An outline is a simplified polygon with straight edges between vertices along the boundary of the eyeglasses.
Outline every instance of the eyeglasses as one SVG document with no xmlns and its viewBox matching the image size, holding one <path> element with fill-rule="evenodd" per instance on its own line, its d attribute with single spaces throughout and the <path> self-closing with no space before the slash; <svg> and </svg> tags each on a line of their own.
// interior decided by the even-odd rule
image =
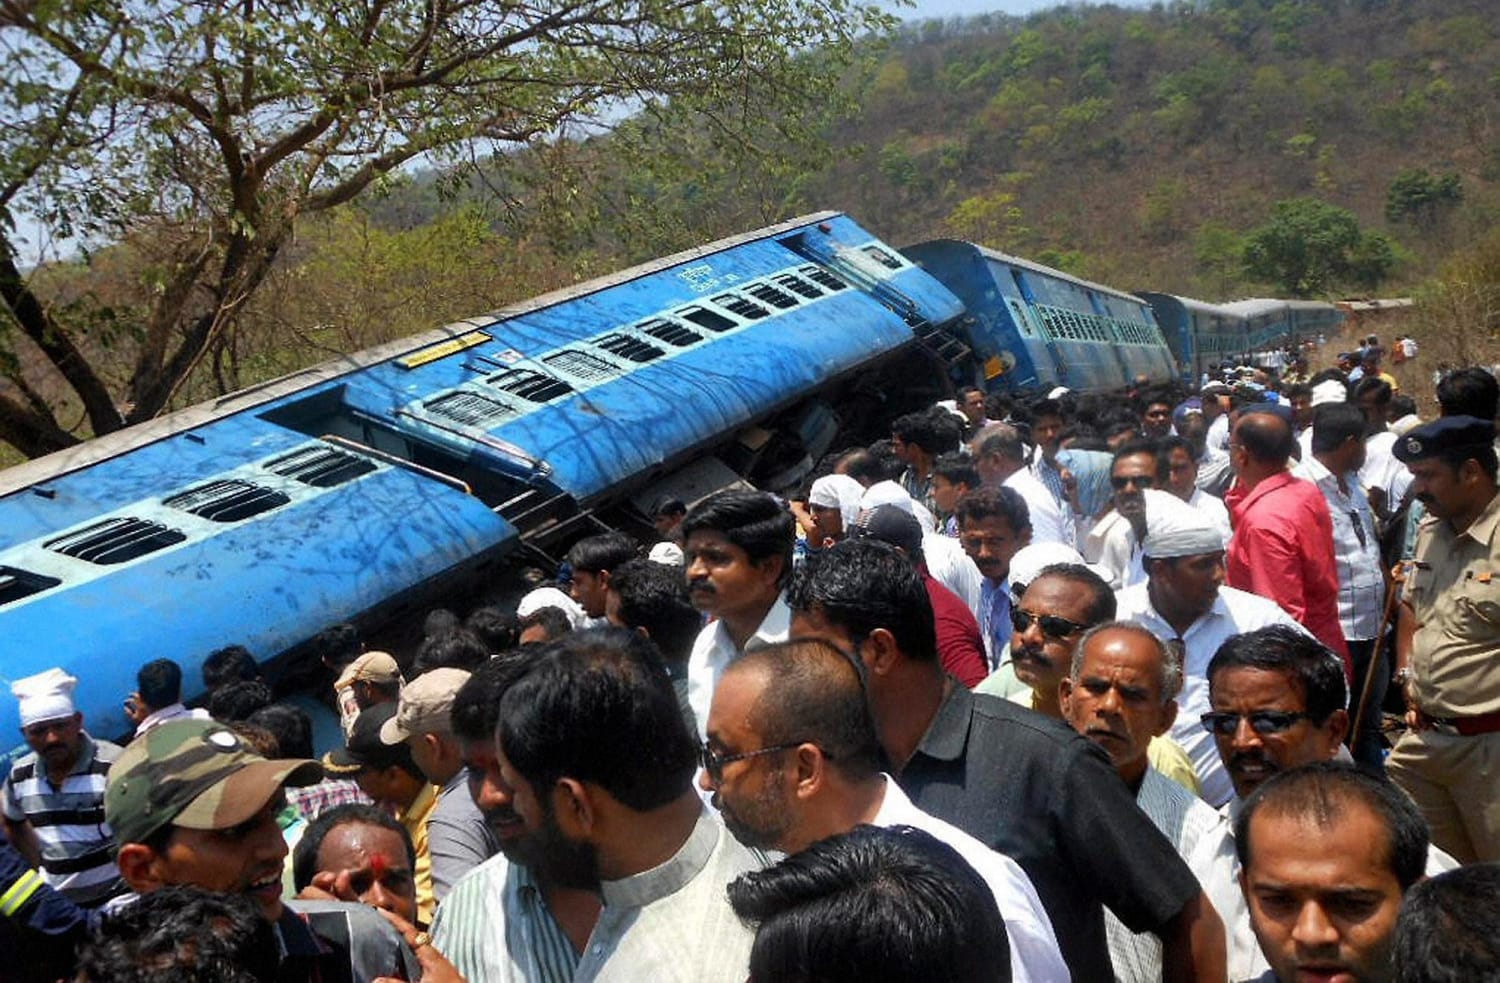
<svg viewBox="0 0 1500 983">
<path fill-rule="evenodd" d="M 965 535 L 960 538 L 961 545 L 969 552 L 977 552 L 986 548 L 994 552 L 998 552 L 1014 544 L 1014 538 L 1007 536 L 993 536 Z"/>
<path fill-rule="evenodd" d="M 699 746 L 700 763 L 712 781 L 716 783 L 722 782 L 723 767 L 727 764 L 797 747 L 804 742 L 785 743 L 738 753 L 726 754 L 716 751 L 706 742 Z"/>
<path fill-rule="evenodd" d="M 1087 629 L 1089 625 L 1074 622 L 1068 619 L 1051 615 L 1038 615 L 1013 606 L 1010 613 L 1012 624 L 1016 632 L 1024 633 L 1034 623 L 1039 625 L 1044 636 L 1060 640 Z"/>
<path fill-rule="evenodd" d="M 1148 475 L 1138 476 L 1110 476 L 1110 484 L 1116 490 L 1122 490 L 1133 484 L 1137 487 L 1144 489 L 1155 487 L 1155 477 Z"/>
<path fill-rule="evenodd" d="M 1244 714 L 1222 711 L 1206 712 L 1199 717 L 1204 729 L 1216 735 L 1227 736 L 1234 734 L 1237 730 L 1241 719 L 1248 720 L 1252 729 L 1261 736 L 1283 733 L 1301 719 L 1314 719 L 1310 713 L 1302 712 L 1264 710 Z"/>
</svg>

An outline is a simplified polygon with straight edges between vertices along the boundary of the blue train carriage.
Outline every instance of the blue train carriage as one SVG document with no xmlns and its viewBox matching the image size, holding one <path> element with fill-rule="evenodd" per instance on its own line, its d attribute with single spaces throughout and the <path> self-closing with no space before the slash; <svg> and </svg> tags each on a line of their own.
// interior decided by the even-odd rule
<svg viewBox="0 0 1500 983">
<path fill-rule="evenodd" d="M 1227 359 L 1235 359 L 1249 349 L 1248 322 L 1244 314 L 1232 310 L 1230 305 L 1215 304 L 1193 298 L 1150 291 L 1138 291 L 1138 295 L 1150 305 L 1168 343 L 1180 378 L 1192 385 L 1200 384 L 1206 376 L 1217 377 L 1220 364 Z"/>
<path fill-rule="evenodd" d="M 769 462 L 793 460 L 787 479 L 832 441 L 837 424 L 825 397 L 906 352 L 947 350 L 963 304 L 936 281 L 842 215 L 823 213 L 717 243 L 321 366 L 0 473 L 0 672 L 9 680 L 58 664 L 80 676 L 79 700 L 97 734 L 120 734 L 127 726 L 120 705 L 141 663 L 166 656 L 183 665 L 188 698 L 199 693 L 201 660 L 211 649 L 236 641 L 266 660 L 294 649 L 330 623 L 354 619 L 372 626 L 459 579 L 492 576 L 505 556 L 523 545 L 532 552 L 598 527 L 598 514 L 640 488 L 664 487 L 677 468 L 707 482 L 704 492 Z M 0 733 L 15 733 L 15 703 L 0 699 Z M 722 465 L 704 480 L 699 458 L 718 451 Z"/>
<path fill-rule="evenodd" d="M 970 311 L 969 337 L 983 386 L 1014 390 L 1065 386 L 1075 389 L 1102 389 L 1123 386 L 1142 376 L 1151 381 L 1165 381 L 1174 375 L 1172 356 L 1149 306 L 1136 296 L 1074 277 L 1060 271 L 963 241 L 934 240 L 907 247 L 902 251 L 959 296 Z"/>
</svg>

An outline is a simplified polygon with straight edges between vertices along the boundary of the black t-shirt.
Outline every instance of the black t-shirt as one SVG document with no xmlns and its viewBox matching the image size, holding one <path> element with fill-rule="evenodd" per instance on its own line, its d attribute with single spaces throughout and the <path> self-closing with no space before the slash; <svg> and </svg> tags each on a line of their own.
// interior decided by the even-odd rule
<svg viewBox="0 0 1500 983">
<path fill-rule="evenodd" d="M 1156 931 L 1200 893 L 1201 887 L 1169 841 L 1150 823 L 1102 751 L 1066 725 L 1008 701 L 954 686 L 898 780 L 917 807 L 948 821 L 1018 862 L 1031 878 L 1048 913 L 1074 980 L 1084 983 L 1113 980 L 1101 906 L 1108 906 L 1132 932 Z"/>
</svg>

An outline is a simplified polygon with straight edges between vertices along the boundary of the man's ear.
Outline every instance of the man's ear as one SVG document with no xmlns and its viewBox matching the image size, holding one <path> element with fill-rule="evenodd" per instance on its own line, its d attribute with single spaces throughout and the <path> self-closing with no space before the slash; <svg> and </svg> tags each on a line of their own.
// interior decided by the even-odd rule
<svg viewBox="0 0 1500 983">
<path fill-rule="evenodd" d="M 1068 676 L 1063 676 L 1059 682 L 1059 701 L 1063 716 L 1067 721 L 1071 716 L 1071 695 L 1073 684 L 1073 680 Z"/>
<path fill-rule="evenodd" d="M 144 894 L 167 885 L 160 873 L 162 861 L 158 854 L 149 846 L 138 843 L 128 843 L 120 847 L 117 859 L 117 866 L 123 879 L 134 893 Z"/>
<path fill-rule="evenodd" d="M 786 558 L 782 554 L 776 553 L 765 557 L 758 561 L 753 562 L 755 567 L 767 574 L 772 583 L 780 583 L 785 569 Z"/>
<path fill-rule="evenodd" d="M 598 820 L 597 803 L 594 799 L 594 789 L 587 784 L 571 778 L 560 778 L 551 789 L 551 803 L 553 816 L 559 828 L 573 839 L 589 839 L 594 831 Z"/>
<path fill-rule="evenodd" d="M 1350 723 L 1348 712 L 1342 708 L 1333 712 L 1323 726 L 1329 738 L 1329 745 L 1327 753 L 1330 759 L 1335 755 L 1348 733 Z"/>
<path fill-rule="evenodd" d="M 870 674 L 874 676 L 885 676 L 894 669 L 899 659 L 899 647 L 891 631 L 884 628 L 876 628 L 866 637 L 862 653 Z"/>
<path fill-rule="evenodd" d="M 1173 699 L 1163 706 L 1158 724 L 1159 726 L 1154 735 L 1159 737 L 1168 732 L 1177 719 L 1180 707 L 1177 701 Z"/>
</svg>

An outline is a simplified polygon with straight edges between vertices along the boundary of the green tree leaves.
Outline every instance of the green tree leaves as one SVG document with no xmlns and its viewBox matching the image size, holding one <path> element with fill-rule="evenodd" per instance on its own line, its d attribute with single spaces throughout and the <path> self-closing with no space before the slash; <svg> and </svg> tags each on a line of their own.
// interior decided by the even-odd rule
<svg viewBox="0 0 1500 983">
<path fill-rule="evenodd" d="M 1325 295 L 1340 286 L 1352 285 L 1371 290 L 1387 277 L 1397 261 L 1392 242 L 1381 233 L 1363 231 L 1353 213 L 1317 198 L 1303 197 L 1276 202 L 1271 219 L 1251 232 L 1245 240 L 1243 258 L 1247 272 L 1253 277 L 1272 283 L 1291 296 L 1303 298 Z"/>
</svg>

